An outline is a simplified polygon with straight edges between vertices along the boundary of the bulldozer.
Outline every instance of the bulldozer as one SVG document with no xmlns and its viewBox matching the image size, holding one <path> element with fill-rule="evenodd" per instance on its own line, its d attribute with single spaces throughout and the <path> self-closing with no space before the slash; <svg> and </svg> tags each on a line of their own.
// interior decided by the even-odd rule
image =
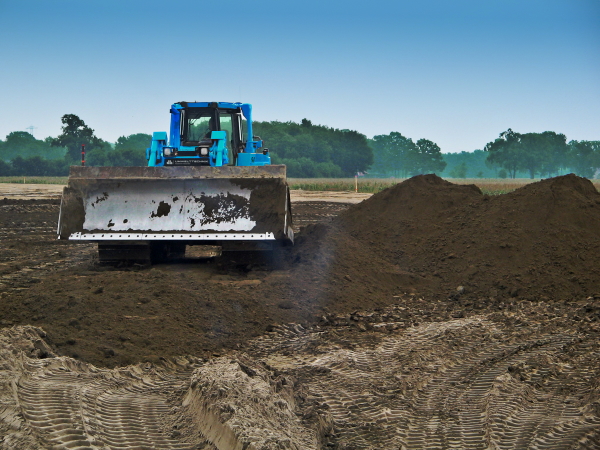
<svg viewBox="0 0 600 450">
<path fill-rule="evenodd" d="M 171 104 L 169 136 L 165 131 L 153 132 L 150 147 L 146 149 L 147 167 L 103 167 L 71 166 L 67 187 L 63 190 L 57 231 L 59 239 L 97 243 L 99 262 L 157 262 L 184 255 L 186 247 L 192 245 L 218 246 L 222 252 L 271 251 L 283 245 L 293 244 L 291 204 L 285 165 L 272 165 L 270 154 L 259 137 L 253 135 L 252 106 L 247 103 L 207 102 L 182 102 Z"/>
</svg>

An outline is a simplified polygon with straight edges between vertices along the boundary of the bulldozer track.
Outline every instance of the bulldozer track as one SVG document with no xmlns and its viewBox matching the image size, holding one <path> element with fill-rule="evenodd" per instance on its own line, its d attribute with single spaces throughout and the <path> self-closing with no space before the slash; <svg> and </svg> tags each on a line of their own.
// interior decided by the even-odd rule
<svg viewBox="0 0 600 450">
<path fill-rule="evenodd" d="M 597 375 L 598 342 L 570 332 L 524 332 L 518 341 L 509 339 L 507 327 L 481 316 L 412 327 L 391 332 L 383 331 L 389 322 L 378 331 L 357 334 L 344 327 L 309 330 L 294 324 L 281 327 L 255 341 L 243 356 L 233 352 L 220 363 L 226 368 L 236 361 L 244 361 L 244 367 L 259 364 L 294 380 L 298 416 L 305 418 L 304 427 L 321 430 L 321 448 L 480 449 L 506 449 L 521 448 L 544 449 L 594 449 L 600 444 L 600 422 L 581 401 L 591 394 L 590 379 Z M 193 377 L 199 384 L 204 372 L 193 371 L 200 366 L 188 363 L 159 369 L 149 364 L 113 369 L 99 369 L 68 358 L 27 359 L 16 385 L 16 396 L 24 420 L 39 440 L 55 448 L 96 449 L 159 449 L 216 448 L 200 433 L 183 435 L 171 426 L 174 413 L 191 421 L 195 414 L 182 407 L 181 400 Z M 252 386 L 252 369 L 245 368 L 251 376 L 234 376 L 230 387 L 226 377 L 220 380 L 220 392 L 243 390 L 245 379 Z M 251 421 L 255 408 L 251 400 L 236 395 L 237 409 Z M 208 412 L 216 407 L 206 397 L 204 407 Z M 306 432 L 299 430 L 297 440 L 306 439 Z M 246 434 L 260 436 L 260 431 L 245 430 Z M 319 419 L 311 422 L 316 408 Z M 569 362 L 564 362 L 564 354 L 570 355 Z"/>
<path fill-rule="evenodd" d="M 341 212 L 346 210 L 350 205 L 346 203 L 342 203 L 321 201 L 308 201 L 295 203 L 293 211 L 294 217 L 294 223 L 293 227 L 295 232 L 299 232 L 300 228 L 313 223 L 320 222 L 326 222 L 330 220 Z"/>
<path fill-rule="evenodd" d="M 10 292 L 14 290 L 25 289 L 33 283 L 59 269 L 73 267 L 87 260 L 91 260 L 95 248 L 94 244 L 78 245 L 75 251 L 63 252 L 64 242 L 57 241 L 56 231 L 59 208 L 58 202 L 32 203 L 28 201 L 13 201 L 8 204 L 0 204 L 0 271 L 0 291 Z"/>
<path fill-rule="evenodd" d="M 334 425 L 336 441 L 352 448 L 459 449 L 489 449 L 534 448 L 538 449 L 597 448 L 600 444 L 600 421 L 582 413 L 578 399 L 587 394 L 594 371 L 593 356 L 600 353 L 597 343 L 572 334 L 544 334 L 510 343 L 506 332 L 482 317 L 419 326 L 398 334 L 384 337 L 374 346 L 372 336 L 362 335 L 340 340 L 336 333 L 298 333 L 298 328 L 287 328 L 257 342 L 257 353 L 271 365 L 285 370 L 305 383 L 312 398 L 330 415 Z M 586 355 L 580 367 L 563 366 L 559 361 L 566 350 L 572 355 Z M 315 348 L 332 349 L 332 340 L 342 347 L 357 345 L 355 349 L 339 348 L 317 356 L 311 355 Z M 550 364 L 554 371 L 536 363 L 540 359 Z M 372 341 L 361 344 L 361 336 Z"/>
<path fill-rule="evenodd" d="M 72 360 L 60 358 L 48 365 L 43 359 L 39 363 L 31 362 L 17 384 L 17 395 L 23 416 L 29 425 L 40 437 L 54 448 L 85 449 L 186 449 L 193 448 L 191 444 L 177 439 L 177 434 L 167 428 L 165 421 L 171 410 L 168 400 L 168 395 L 183 388 L 191 375 L 192 370 L 157 371 L 149 366 L 137 366 L 127 369 L 109 371 L 79 364 Z"/>
</svg>

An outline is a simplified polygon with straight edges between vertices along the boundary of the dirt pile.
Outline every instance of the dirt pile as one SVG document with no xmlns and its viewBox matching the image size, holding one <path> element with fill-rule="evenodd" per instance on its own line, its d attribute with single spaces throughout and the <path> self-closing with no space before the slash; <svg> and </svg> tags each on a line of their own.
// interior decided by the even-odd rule
<svg viewBox="0 0 600 450">
<path fill-rule="evenodd" d="M 416 291 L 432 295 L 469 298 L 567 299 L 585 297 L 600 293 L 600 195 L 589 180 L 569 175 L 533 183 L 506 195 L 484 196 L 476 186 L 454 185 L 434 175 L 426 175 L 412 178 L 382 192 L 342 213 L 328 225 L 318 224 L 307 227 L 301 235 L 293 257 L 297 278 L 305 283 L 318 272 L 321 282 L 339 289 L 330 289 L 329 302 L 364 304 L 365 297 L 383 300 L 393 293 Z"/>
</svg>

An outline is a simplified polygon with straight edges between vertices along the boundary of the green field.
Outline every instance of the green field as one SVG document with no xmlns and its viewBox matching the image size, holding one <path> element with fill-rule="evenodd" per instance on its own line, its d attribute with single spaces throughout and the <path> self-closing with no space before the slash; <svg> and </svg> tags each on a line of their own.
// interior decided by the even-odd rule
<svg viewBox="0 0 600 450">
<path fill-rule="evenodd" d="M 288 178 L 288 183 L 293 190 L 321 191 L 355 191 L 355 178 Z M 473 179 L 448 179 L 451 183 L 460 184 L 476 184 L 485 194 L 494 195 L 507 193 L 532 182 L 539 181 L 539 179 L 488 179 L 477 178 Z M 405 180 L 400 178 L 388 178 L 384 179 L 368 178 L 358 178 L 358 193 L 376 193 Z M 0 183 L 37 184 L 51 184 L 66 185 L 68 177 L 23 177 L 13 176 L 11 177 L 0 177 Z M 600 180 L 596 179 L 591 181 L 600 192 Z"/>
<path fill-rule="evenodd" d="M 474 179 L 447 179 L 454 184 L 474 184 L 480 188 L 484 194 L 495 195 L 507 193 L 532 182 L 539 181 L 535 179 L 485 179 L 478 178 Z M 311 191 L 355 191 L 355 178 L 326 179 L 328 178 L 314 179 L 309 179 L 289 178 L 288 182 L 290 185 L 291 189 L 299 189 Z M 390 178 L 386 179 L 358 178 L 358 192 L 365 193 L 376 193 L 386 188 L 406 180 Z M 593 180 L 596 188 L 600 188 L 600 180 Z"/>
<path fill-rule="evenodd" d="M 26 184 L 51 184 L 66 185 L 67 183 L 68 177 L 42 177 L 6 176 L 4 177 L 0 177 L 0 183 Z"/>
</svg>

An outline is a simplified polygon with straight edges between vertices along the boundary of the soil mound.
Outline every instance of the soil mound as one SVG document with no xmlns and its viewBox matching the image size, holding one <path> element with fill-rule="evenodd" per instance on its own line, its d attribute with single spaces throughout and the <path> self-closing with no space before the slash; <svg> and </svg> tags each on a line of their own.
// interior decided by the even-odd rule
<svg viewBox="0 0 600 450">
<path fill-rule="evenodd" d="M 341 289 L 334 289 L 328 301 L 335 303 L 363 302 L 367 293 L 375 308 L 390 294 L 410 291 L 464 298 L 488 298 L 565 299 L 600 294 L 600 195 L 590 181 L 573 175 L 568 175 L 533 183 L 506 195 L 484 196 L 476 186 L 455 185 L 433 175 L 415 177 L 386 190 L 357 205 L 351 207 L 327 225 L 309 226 L 302 234 L 295 252 L 298 279 L 306 281 L 306 275 L 320 272 L 326 283 Z"/>
</svg>

